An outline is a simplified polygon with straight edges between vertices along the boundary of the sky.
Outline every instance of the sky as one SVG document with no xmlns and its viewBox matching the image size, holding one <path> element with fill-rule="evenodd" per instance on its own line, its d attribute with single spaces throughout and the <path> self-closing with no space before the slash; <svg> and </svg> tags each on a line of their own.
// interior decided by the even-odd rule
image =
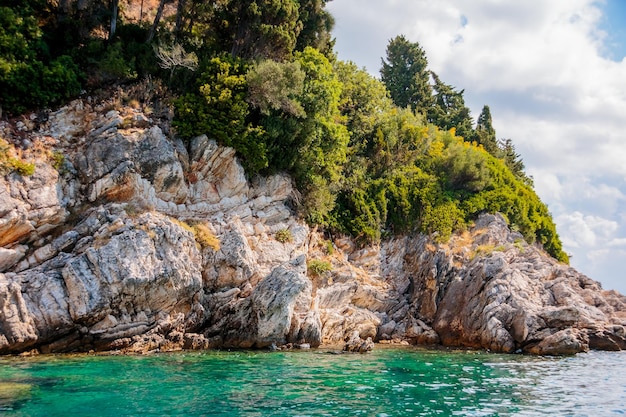
<svg viewBox="0 0 626 417">
<path fill-rule="evenodd" d="M 572 266 L 601 283 L 604 289 L 614 289 L 626 293 L 626 0 L 332 0 L 326 6 L 336 19 L 334 34 L 339 59 L 356 63 L 377 77 L 389 40 L 401 34 L 424 48 L 431 69 L 446 83 L 465 91 L 464 98 L 475 119 L 484 105 L 489 105 L 497 138 L 510 138 L 524 161 L 527 173 L 534 178 L 535 189 L 550 210 Z"/>
</svg>

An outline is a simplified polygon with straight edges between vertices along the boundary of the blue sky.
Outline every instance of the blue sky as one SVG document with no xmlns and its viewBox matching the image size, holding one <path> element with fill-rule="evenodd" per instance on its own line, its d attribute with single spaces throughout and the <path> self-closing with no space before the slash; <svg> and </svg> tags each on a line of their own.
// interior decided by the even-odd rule
<svg viewBox="0 0 626 417">
<path fill-rule="evenodd" d="M 601 22 L 601 28 L 608 33 L 605 41 L 605 45 L 607 49 L 605 56 L 610 59 L 617 61 L 621 61 L 626 55 L 626 0 L 610 0 L 600 4 L 603 14 L 603 18 Z"/>
<path fill-rule="evenodd" d="M 389 40 L 400 33 L 425 48 L 430 67 L 444 82 L 465 90 L 466 103 L 476 118 L 484 104 L 489 105 L 498 137 L 512 139 L 526 166 L 527 172 L 534 177 L 537 192 L 550 209 L 567 252 L 572 255 L 571 264 L 585 274 L 601 282 L 605 289 L 616 289 L 626 294 L 626 131 L 626 0 L 531 0 L 517 1 L 491 0 L 333 0 L 327 4 L 336 21 L 334 33 L 339 59 L 352 61 L 377 76 Z"/>
</svg>

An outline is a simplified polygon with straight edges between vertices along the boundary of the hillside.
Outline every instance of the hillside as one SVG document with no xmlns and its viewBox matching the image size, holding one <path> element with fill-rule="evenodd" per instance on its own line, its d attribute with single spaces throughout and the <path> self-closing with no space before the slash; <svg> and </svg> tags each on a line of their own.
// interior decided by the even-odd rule
<svg viewBox="0 0 626 417">
<path fill-rule="evenodd" d="M 474 124 L 460 92 L 429 71 L 423 50 L 400 35 L 390 42 L 379 80 L 334 56 L 330 34 L 333 18 L 324 11 L 325 0 L 265 2 L 147 2 L 140 10 L 124 1 L 53 2 L 32 0 L 0 4 L 0 103 L 3 119 L 0 123 L 0 353 L 28 351 L 56 352 L 121 349 L 134 352 L 188 348 L 337 344 L 354 337 L 355 345 L 365 340 L 475 347 L 507 352 L 572 353 L 593 348 L 615 350 L 625 348 L 625 298 L 571 269 L 547 207 L 538 197 L 511 140 L 498 140 L 486 105 Z"/>
<path fill-rule="evenodd" d="M 205 135 L 194 138 L 187 149 L 180 139 L 166 137 L 167 127 L 140 110 L 114 100 L 95 104 L 80 100 L 49 114 L 46 122 L 36 126 L 2 124 L 3 131 L 16 130 L 40 152 L 33 175 L 25 176 L 15 172 L 0 178 L 0 353 L 98 351 L 148 352 L 180 349 L 298 347 L 337 345 L 351 339 L 355 350 L 367 345 L 364 341 L 474 347 L 506 352 L 522 351 L 541 354 L 573 353 L 593 349 L 617 350 L 626 348 L 626 299 L 554 259 L 509 229 L 502 215 L 483 214 L 467 230 L 455 233 L 443 244 L 434 236 L 413 233 L 383 238 L 379 244 L 360 244 L 348 236 L 330 237 L 303 222 L 293 210 L 300 195 L 289 176 L 280 174 L 248 180 L 232 148 L 222 147 Z"/>
<path fill-rule="evenodd" d="M 144 106 L 152 106 L 169 118 L 173 117 L 173 134 L 188 144 L 192 138 L 205 133 L 221 145 L 234 147 L 249 177 L 284 172 L 292 176 L 301 195 L 297 211 L 311 225 L 323 226 L 329 233 L 349 234 L 363 244 L 376 243 L 384 236 L 410 232 L 437 233 L 442 243 L 455 231 L 464 229 L 482 212 L 501 213 L 529 242 L 538 244 L 558 260 L 568 262 L 549 212 L 536 194 L 511 141 L 497 141 L 488 106 L 484 108 L 475 127 L 461 94 L 429 71 L 423 49 L 400 36 L 390 42 L 379 81 L 352 64 L 335 60 L 330 39 L 332 17 L 324 11 L 324 1 L 241 4 L 231 0 L 207 10 L 196 4 L 160 2 L 156 11 L 147 1 L 139 12 L 122 1 L 115 20 L 103 4 L 93 1 L 79 7 L 73 2 L 58 6 L 35 0 L 0 9 L 4 21 L 0 54 L 5 64 L 0 79 L 0 105 L 8 115 L 61 102 L 85 89 L 95 92 L 112 83 L 126 87 L 139 81 L 152 88 L 131 88 L 125 97 Z M 3 140 L 14 142 L 10 134 Z"/>
</svg>

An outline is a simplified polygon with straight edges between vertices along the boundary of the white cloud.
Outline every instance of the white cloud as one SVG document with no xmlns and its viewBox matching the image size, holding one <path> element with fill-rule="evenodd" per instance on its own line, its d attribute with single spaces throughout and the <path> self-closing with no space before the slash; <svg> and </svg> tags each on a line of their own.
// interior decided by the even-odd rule
<svg viewBox="0 0 626 417">
<path fill-rule="evenodd" d="M 340 59 L 353 61 L 377 75 L 388 41 L 400 33 L 419 43 L 426 51 L 430 68 L 439 74 L 443 81 L 465 90 L 466 102 L 476 117 L 484 103 L 490 105 L 498 137 L 512 138 L 529 172 L 534 178 L 538 194 L 549 206 L 567 250 L 574 252 L 573 265 L 594 278 L 626 293 L 626 277 L 622 277 L 621 264 L 626 236 L 626 132 L 624 125 L 626 114 L 626 59 L 616 62 L 606 59 L 605 41 L 611 37 L 599 27 L 603 17 L 596 0 L 529 0 L 514 2 L 499 0 L 452 0 L 444 2 L 429 0 L 334 0 L 328 6 L 337 19 L 335 34 Z"/>
<path fill-rule="evenodd" d="M 607 219 L 590 215 L 585 215 L 579 212 L 575 212 L 570 214 L 563 214 L 554 219 L 561 225 L 561 230 L 563 233 L 563 241 L 564 245 L 574 248 L 587 247 L 595 247 L 601 241 L 606 244 L 612 240 L 614 233 L 618 230 L 619 226 L 617 222 Z"/>
</svg>

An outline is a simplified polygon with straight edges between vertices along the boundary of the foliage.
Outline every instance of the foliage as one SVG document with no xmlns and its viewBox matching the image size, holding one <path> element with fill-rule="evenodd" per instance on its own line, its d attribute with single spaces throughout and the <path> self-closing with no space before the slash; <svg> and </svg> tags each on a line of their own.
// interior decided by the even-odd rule
<svg viewBox="0 0 626 417">
<path fill-rule="evenodd" d="M 334 206 L 336 192 L 343 179 L 343 167 L 347 159 L 347 150 L 349 139 L 349 133 L 342 121 L 339 106 L 342 85 L 338 79 L 329 60 L 316 49 L 308 47 L 295 55 L 306 75 L 302 97 L 300 101 L 307 116 L 303 123 L 303 128 L 299 133 L 299 157 L 295 163 L 293 169 L 296 180 L 305 196 L 304 215 L 314 222 L 324 224 L 327 216 Z"/>
<path fill-rule="evenodd" d="M 330 256 L 334 254 L 334 247 L 333 242 L 329 240 L 325 240 L 324 243 L 324 250 L 326 254 Z"/>
<path fill-rule="evenodd" d="M 560 261 L 567 262 L 568 258 L 563 249 L 550 214 L 546 206 L 539 198 L 531 187 L 512 173 L 502 161 L 484 153 L 492 181 L 491 186 L 478 193 L 470 195 L 460 202 L 460 206 L 467 216 L 475 216 L 482 212 L 500 212 L 506 217 L 511 225 L 517 227 L 528 242 L 541 244 L 547 252 Z"/>
<path fill-rule="evenodd" d="M 437 241 L 442 243 L 448 241 L 453 232 L 460 229 L 465 223 L 464 214 L 454 201 L 445 201 L 434 205 L 427 205 L 424 212 L 421 231 L 435 235 Z"/>
<path fill-rule="evenodd" d="M 388 90 L 382 82 L 374 78 L 364 70 L 358 69 L 354 62 L 340 62 L 335 63 L 335 71 L 339 80 L 343 86 L 339 107 L 342 115 L 346 121 L 346 125 L 351 134 L 350 146 L 362 150 L 367 138 L 372 137 L 379 119 L 392 111 L 394 105 L 390 98 Z"/>
<path fill-rule="evenodd" d="M 220 248 L 220 244 L 219 240 L 210 230 L 206 224 L 200 223 L 196 223 L 191 226 L 191 230 L 197 243 L 202 249 L 209 248 L 217 252 Z"/>
<path fill-rule="evenodd" d="M 123 42 L 116 42 L 105 48 L 102 59 L 98 62 L 99 68 L 103 74 L 105 74 L 104 78 L 109 79 L 133 79 L 138 77 L 134 69 L 132 58 L 130 61 L 125 58 L 123 51 Z"/>
<path fill-rule="evenodd" d="M 439 162 L 440 166 L 440 178 L 445 179 L 445 189 L 458 192 L 478 192 L 484 189 L 490 185 L 490 174 L 487 168 L 485 156 L 475 145 L 463 141 L 461 137 L 449 143 L 443 156 Z"/>
<path fill-rule="evenodd" d="M 478 256 L 490 256 L 494 252 L 502 252 L 506 250 L 506 247 L 501 245 L 497 246 L 490 244 L 486 244 L 484 245 L 480 245 L 475 248 L 470 255 L 470 259 L 472 260 Z"/>
<path fill-rule="evenodd" d="M 343 168 L 347 158 L 346 154 L 349 140 L 349 133 L 343 122 L 339 107 L 342 86 L 328 58 L 314 48 L 308 47 L 296 53 L 294 63 L 274 64 L 267 64 L 268 68 L 277 68 L 277 72 L 283 72 L 291 68 L 299 68 L 304 77 L 301 89 L 297 82 L 287 82 L 286 75 L 275 75 L 291 87 L 281 92 L 255 87 L 249 97 L 250 101 L 257 103 L 257 109 L 264 109 L 257 120 L 262 130 L 260 140 L 265 146 L 268 164 L 272 171 L 284 170 L 293 174 L 299 189 L 304 196 L 301 212 L 305 218 L 316 224 L 326 224 L 328 220 L 327 214 L 333 209 L 337 192 L 343 180 Z M 289 77 L 297 77 L 296 73 Z M 265 91 L 262 95 L 257 92 Z"/>
<path fill-rule="evenodd" d="M 278 242 L 283 243 L 285 243 L 292 242 L 293 238 L 291 231 L 288 229 L 280 229 L 282 230 L 278 230 L 275 234 L 275 238 Z"/>
<path fill-rule="evenodd" d="M 520 155 L 516 151 L 515 147 L 511 139 L 502 139 L 498 144 L 499 148 L 499 153 L 501 156 L 504 163 L 517 178 L 532 186 L 532 179 L 526 175 L 524 169 L 525 167 Z"/>
<path fill-rule="evenodd" d="M 328 272 L 332 271 L 332 265 L 328 261 L 324 261 L 316 259 L 313 259 L 307 263 L 308 272 L 314 276 L 320 276 L 325 274 Z"/>
<path fill-rule="evenodd" d="M 123 82 L 136 79 L 140 79 L 152 74 L 159 75 L 159 68 L 153 47 L 145 43 L 146 30 L 138 25 L 121 25 L 116 32 L 116 38 L 109 41 L 99 38 L 90 39 L 76 49 L 74 53 L 77 61 L 88 74 L 88 86 L 94 87 L 113 82 Z M 165 74 L 170 75 L 170 71 Z"/>
<path fill-rule="evenodd" d="M 35 170 L 35 164 L 24 161 L 18 156 L 14 148 L 3 139 L 0 137 L 0 174 L 3 175 L 10 172 L 15 172 L 23 176 L 30 176 L 34 174 Z"/>
<path fill-rule="evenodd" d="M 423 114 L 427 113 L 432 104 L 432 90 L 429 80 L 430 76 L 427 67 L 428 62 L 424 51 L 418 43 L 411 43 L 401 34 L 390 41 L 386 49 L 387 60 L 382 59 L 381 79 L 388 89 L 395 104 L 400 107 L 408 107 Z"/>
<path fill-rule="evenodd" d="M 434 105 L 429 108 L 427 113 L 429 122 L 430 122 L 442 129 L 447 130 L 454 128 L 457 134 L 467 140 L 471 140 L 474 134 L 472 128 L 473 122 L 471 117 L 469 108 L 466 107 L 463 96 L 463 90 L 459 91 L 453 87 L 445 83 L 433 72 L 430 72 L 435 82 L 433 86 L 434 96 Z"/>
<path fill-rule="evenodd" d="M 159 44 L 154 47 L 155 53 L 159 66 L 162 68 L 170 71 L 170 81 L 173 77 L 175 69 L 181 68 L 194 71 L 198 68 L 198 56 L 193 52 L 186 52 L 183 46 L 177 43 L 170 44 L 172 45 Z"/>
<path fill-rule="evenodd" d="M 493 127 L 491 114 L 489 106 L 485 105 L 482 110 L 478 118 L 474 138 L 477 143 L 481 145 L 492 155 L 498 157 L 500 153 L 500 151 L 496 137 L 496 133 Z"/>
<path fill-rule="evenodd" d="M 302 117 L 307 116 L 297 98 L 302 94 L 304 85 L 305 73 L 301 70 L 298 62 L 281 63 L 270 60 L 265 60 L 258 63 L 250 69 L 246 75 L 248 90 L 247 100 L 251 106 L 257 109 L 264 115 L 270 115 L 272 111 L 281 111 L 286 114 L 298 117 Z"/>
<path fill-rule="evenodd" d="M 70 56 L 64 55 L 54 58 L 50 57 L 48 47 L 44 40 L 42 31 L 39 27 L 37 19 L 33 15 L 33 11 L 26 5 L 11 7 L 0 7 L 0 92 L 0 106 L 11 114 L 17 114 L 33 108 L 46 106 L 67 99 L 80 91 L 80 72 Z"/>
<path fill-rule="evenodd" d="M 198 222 L 193 222 L 189 223 L 169 216 L 170 221 L 180 227 L 192 234 L 196 242 L 196 246 L 200 249 L 210 248 L 217 252 L 220 248 L 220 243 L 218 238 L 214 235 L 206 224 Z"/>
<path fill-rule="evenodd" d="M 294 0 L 257 0 L 253 1 L 231 0 L 222 7 L 217 7 L 215 21 L 218 25 L 218 42 L 229 47 L 229 51 L 232 56 L 249 59 L 260 58 L 267 58 L 277 60 L 282 60 L 289 56 L 295 47 L 302 25 L 299 19 L 298 2 Z"/>
<path fill-rule="evenodd" d="M 310 46 L 315 48 L 326 54 L 332 49 L 333 43 L 331 40 L 331 32 L 334 25 L 334 20 L 331 14 L 324 9 L 328 0 L 299 0 L 299 19 L 301 23 L 301 29 L 297 37 L 296 50 L 301 51 Z"/>
<path fill-rule="evenodd" d="M 59 172 L 62 168 L 65 162 L 65 158 L 64 154 L 58 151 L 54 151 L 56 152 L 52 152 L 51 157 L 52 166 Z"/>
<path fill-rule="evenodd" d="M 9 158 L 8 162 L 11 169 L 17 173 L 22 176 L 30 176 L 34 174 L 35 170 L 35 163 L 29 163 L 17 158 Z"/>
<path fill-rule="evenodd" d="M 532 188 L 532 180 L 524 173 L 524 165 L 511 140 L 497 141 L 489 107 L 484 105 L 475 128 L 461 90 L 455 89 L 429 70 L 426 56 L 421 46 L 400 35 L 389 42 L 379 81 L 352 63 L 336 62 L 330 33 L 334 20 L 324 8 L 328 0 L 223 0 L 212 2 L 181 0 L 166 14 L 157 13 L 151 25 L 125 23 L 122 12 L 118 21 L 111 15 L 119 1 L 53 2 L 45 0 L 5 0 L 0 8 L 0 109 L 12 114 L 62 102 L 86 89 L 148 78 L 176 93 L 174 133 L 187 140 L 202 134 L 236 150 L 249 176 L 284 171 L 292 175 L 302 198 L 295 202 L 300 215 L 312 224 L 324 226 L 328 231 L 351 234 L 362 245 L 396 233 L 427 232 L 442 242 L 484 212 L 501 212 L 528 242 L 540 244 L 557 259 L 567 261 L 550 214 Z M 2 142 L 1 170 L 29 173 L 32 167 Z M 217 247 L 208 230 L 197 224 L 194 233 L 200 244 Z M 311 270 L 328 271 L 312 262 Z M 168 1 L 159 0 L 160 12 Z M 276 233 L 277 241 L 289 237 Z"/>
<path fill-rule="evenodd" d="M 254 173 L 268 166 L 265 145 L 262 140 L 263 131 L 251 125 L 247 120 L 249 109 L 246 101 L 247 87 L 246 79 L 247 65 L 243 61 L 228 56 L 212 58 L 201 70 L 201 74 L 197 82 L 197 91 L 185 94 L 175 101 L 177 117 L 172 124 L 180 136 L 187 139 L 205 133 L 222 145 L 234 147 L 243 159 L 244 165 L 250 173 Z"/>
</svg>

